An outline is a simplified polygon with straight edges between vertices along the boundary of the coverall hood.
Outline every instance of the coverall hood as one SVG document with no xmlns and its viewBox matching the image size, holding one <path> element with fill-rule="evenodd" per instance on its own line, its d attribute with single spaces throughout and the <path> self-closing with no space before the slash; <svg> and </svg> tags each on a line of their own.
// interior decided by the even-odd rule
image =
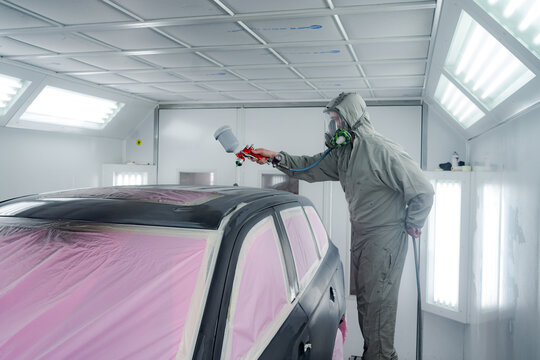
<svg viewBox="0 0 540 360">
<path fill-rule="evenodd" d="M 340 95 L 330 101 L 326 106 L 326 111 L 337 111 L 349 127 L 349 129 L 359 135 L 367 133 L 373 133 L 374 129 L 370 121 L 370 118 L 365 101 L 358 93 L 341 93 Z"/>
</svg>

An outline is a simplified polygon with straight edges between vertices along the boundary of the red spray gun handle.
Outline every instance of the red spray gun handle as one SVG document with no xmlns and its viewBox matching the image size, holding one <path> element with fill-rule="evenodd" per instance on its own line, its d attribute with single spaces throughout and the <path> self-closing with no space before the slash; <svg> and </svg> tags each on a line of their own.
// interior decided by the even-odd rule
<svg viewBox="0 0 540 360">
<path fill-rule="evenodd" d="M 246 158 L 250 158 L 254 159 L 259 160 L 264 158 L 264 156 L 257 154 L 253 153 L 254 147 L 253 149 L 253 145 L 249 146 L 245 145 L 247 146 L 242 150 L 240 152 L 236 153 L 237 160 L 236 161 L 236 165 L 238 166 L 242 166 L 242 165 L 246 159 Z M 266 160 L 270 162 L 270 159 Z"/>
</svg>

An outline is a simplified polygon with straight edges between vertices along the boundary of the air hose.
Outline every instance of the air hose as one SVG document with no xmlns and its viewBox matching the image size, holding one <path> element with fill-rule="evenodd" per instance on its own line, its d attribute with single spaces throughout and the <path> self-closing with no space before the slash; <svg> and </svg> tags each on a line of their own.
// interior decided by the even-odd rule
<svg viewBox="0 0 540 360">
<path fill-rule="evenodd" d="M 333 149 L 332 148 L 328 148 L 323 154 L 316 162 L 307 167 L 300 169 L 287 169 L 290 171 L 295 172 L 299 172 L 306 171 L 312 168 L 321 162 Z"/>
<path fill-rule="evenodd" d="M 414 250 L 415 270 L 416 274 L 417 292 L 417 325 L 416 348 L 416 360 L 422 360 L 422 352 L 423 324 L 421 304 L 421 293 L 419 271 L 419 267 L 418 256 L 417 252 L 416 239 L 412 237 Z"/>
</svg>

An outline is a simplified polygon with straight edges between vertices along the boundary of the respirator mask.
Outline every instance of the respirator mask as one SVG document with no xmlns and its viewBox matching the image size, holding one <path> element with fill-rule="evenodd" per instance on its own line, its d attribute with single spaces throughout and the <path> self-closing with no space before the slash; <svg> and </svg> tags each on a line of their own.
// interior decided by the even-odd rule
<svg viewBox="0 0 540 360">
<path fill-rule="evenodd" d="M 349 127 L 346 121 L 342 119 L 338 111 L 333 109 L 328 109 L 324 111 L 325 115 L 325 128 L 327 129 L 325 135 L 325 143 L 328 148 L 340 148 L 350 143 L 351 141 L 351 135 Z"/>
</svg>

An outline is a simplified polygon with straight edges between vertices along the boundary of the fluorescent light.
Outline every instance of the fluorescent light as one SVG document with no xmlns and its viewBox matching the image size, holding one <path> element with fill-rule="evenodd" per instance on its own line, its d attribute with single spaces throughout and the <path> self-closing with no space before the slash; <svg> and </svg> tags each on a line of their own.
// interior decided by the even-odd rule
<svg viewBox="0 0 540 360">
<path fill-rule="evenodd" d="M 448 54 L 444 67 L 464 88 L 490 111 L 536 76 L 530 70 L 494 37 L 463 10 L 460 17 Z M 516 8 L 516 3 L 511 3 L 509 11 Z"/>
<path fill-rule="evenodd" d="M 99 130 L 104 128 L 108 123 L 120 110 L 124 104 L 109 100 L 62 89 L 48 86 L 46 86 L 28 108 L 21 118 L 23 120 L 49 123 L 58 125 L 94 129 Z"/>
<path fill-rule="evenodd" d="M 459 293 L 461 214 L 461 182 L 457 180 L 441 180 L 432 180 L 435 191 L 435 198 L 432 210 L 429 218 L 428 237 L 428 302 L 440 306 L 456 311 L 459 307 Z"/>
<path fill-rule="evenodd" d="M 442 74 L 434 95 L 435 100 L 440 104 L 443 109 L 463 127 L 467 128 L 484 116 L 483 112 L 466 96 L 451 82 Z"/>
<path fill-rule="evenodd" d="M 0 74 L 0 116 L 5 115 L 20 96 L 27 88 L 31 82 L 8 76 Z"/>
<path fill-rule="evenodd" d="M 485 0 L 474 0 L 481 7 L 520 42 L 540 59 L 540 1 L 536 0 L 503 0 L 499 1 Z"/>
</svg>

